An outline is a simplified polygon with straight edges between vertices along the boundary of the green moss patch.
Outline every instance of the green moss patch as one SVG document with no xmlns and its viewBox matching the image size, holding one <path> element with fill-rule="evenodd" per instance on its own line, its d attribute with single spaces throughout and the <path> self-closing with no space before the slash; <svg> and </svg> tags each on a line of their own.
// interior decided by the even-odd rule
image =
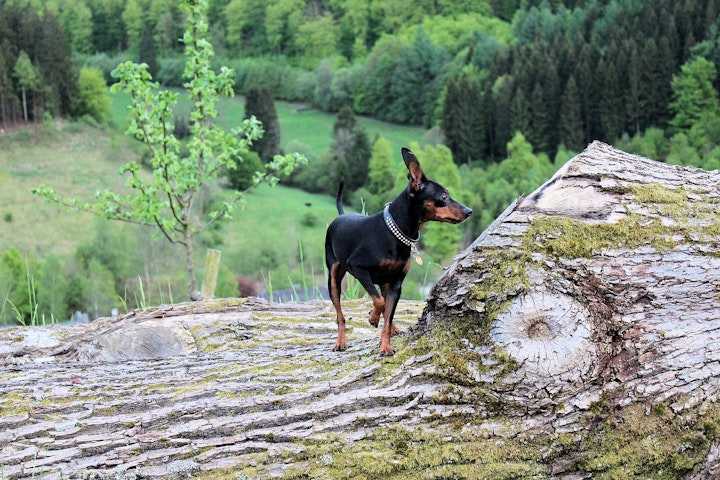
<svg viewBox="0 0 720 480">
<path fill-rule="evenodd" d="M 478 272 L 482 272 L 483 278 L 471 287 L 468 297 L 469 306 L 474 310 L 486 318 L 485 326 L 488 327 L 497 315 L 505 311 L 513 298 L 522 293 L 530 286 L 527 272 L 531 259 L 530 250 L 526 248 L 520 249 L 486 249 L 483 257 L 473 266 Z"/>
<path fill-rule="evenodd" d="M 698 409 L 676 415 L 662 405 L 635 404 L 614 412 L 601 412 L 588 420 L 593 427 L 588 432 L 577 435 L 576 441 L 562 448 L 559 454 L 577 457 L 576 470 L 591 473 L 593 478 L 606 479 L 650 478 L 661 480 L 680 478 L 704 462 L 713 440 L 718 438 L 717 426 L 720 419 L 720 408 L 714 403 L 703 412 Z"/>
<path fill-rule="evenodd" d="M 635 208 L 629 208 L 630 213 L 615 222 L 598 223 L 563 217 L 541 216 L 534 218 L 524 236 L 523 241 L 525 250 L 545 254 L 552 258 L 589 258 L 605 249 L 623 248 L 632 249 L 646 245 L 661 251 L 669 249 L 681 242 L 710 241 L 720 235 L 720 222 L 717 215 L 717 200 L 709 196 L 683 188 L 671 188 L 655 184 L 631 184 L 627 186 L 633 197 L 633 204 L 640 205 L 647 210 L 646 214 L 638 214 Z"/>
<path fill-rule="evenodd" d="M 288 458 L 294 465 L 284 473 L 283 479 L 336 479 L 340 478 L 367 479 L 464 479 L 493 478 L 497 479 L 530 477 L 544 474 L 546 470 L 539 462 L 538 451 L 516 440 L 503 440 L 463 435 L 449 437 L 422 429 L 410 430 L 398 427 L 376 429 L 369 437 L 351 444 L 345 443 L 342 438 L 330 437 L 325 440 L 305 441 L 305 450 Z"/>
<path fill-rule="evenodd" d="M 651 246 L 658 250 L 666 250 L 677 244 L 672 238 L 675 228 L 665 226 L 660 219 L 651 219 L 635 214 L 630 214 L 626 217 L 614 223 L 591 223 L 573 218 L 544 216 L 533 219 L 524 237 L 525 248 L 542 253 L 552 258 L 589 258 L 605 249 L 624 248 L 632 249 L 645 245 Z"/>
<path fill-rule="evenodd" d="M 687 202 L 689 190 L 682 188 L 671 188 L 657 184 L 629 184 L 627 188 L 633 193 L 635 202 L 641 204 L 681 204 Z"/>
</svg>

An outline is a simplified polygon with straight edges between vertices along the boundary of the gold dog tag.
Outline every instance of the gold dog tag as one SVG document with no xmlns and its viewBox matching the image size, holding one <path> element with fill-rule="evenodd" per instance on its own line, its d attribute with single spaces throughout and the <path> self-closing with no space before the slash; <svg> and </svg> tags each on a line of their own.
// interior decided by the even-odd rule
<svg viewBox="0 0 720 480">
<path fill-rule="evenodd" d="M 415 243 L 411 243 L 411 250 L 416 262 L 418 265 L 422 265 L 423 263 L 422 259 L 417 248 Z"/>
</svg>

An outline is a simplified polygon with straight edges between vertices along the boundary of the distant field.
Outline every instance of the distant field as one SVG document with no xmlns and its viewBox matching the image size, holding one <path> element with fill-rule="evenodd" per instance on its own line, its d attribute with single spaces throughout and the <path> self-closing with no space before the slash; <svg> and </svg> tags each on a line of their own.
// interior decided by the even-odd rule
<svg viewBox="0 0 720 480">
<path fill-rule="evenodd" d="M 329 150 L 332 140 L 332 129 L 336 119 L 336 115 L 320 111 L 303 104 L 299 104 L 284 102 L 276 102 L 276 108 L 281 128 L 281 143 L 284 148 L 291 144 L 296 143 L 308 146 L 314 153 L 319 155 Z M 386 138 L 397 153 L 398 164 L 400 165 L 400 148 L 407 145 L 411 142 L 419 142 L 426 131 L 419 127 L 392 124 L 368 118 L 359 117 L 358 121 L 365 128 L 371 143 L 377 134 Z M 245 104 L 243 97 L 235 97 L 231 99 L 224 99 L 219 106 L 219 115 L 218 122 L 225 127 L 237 126 L 243 119 Z M 111 117 L 117 125 L 124 125 L 127 116 L 128 94 L 110 94 L 113 100 Z M 189 102 L 182 97 L 176 113 L 187 114 L 190 108 Z"/>
<path fill-rule="evenodd" d="M 118 189 L 124 184 L 124 179 L 118 175 L 119 166 L 133 155 L 125 139 L 114 140 L 112 136 L 87 126 L 68 125 L 63 132 L 50 132 L 41 127 L 13 134 L 0 135 L 0 232 L 0 251 L 15 246 L 23 252 L 45 257 L 50 254 L 65 255 L 72 254 L 79 243 L 86 240 L 93 231 L 93 223 L 90 215 L 66 211 L 56 206 L 46 204 L 42 199 L 32 194 L 32 189 L 44 183 L 56 189 L 65 197 L 73 196 L 85 200 L 91 200 L 96 190 L 107 188 Z"/>
</svg>

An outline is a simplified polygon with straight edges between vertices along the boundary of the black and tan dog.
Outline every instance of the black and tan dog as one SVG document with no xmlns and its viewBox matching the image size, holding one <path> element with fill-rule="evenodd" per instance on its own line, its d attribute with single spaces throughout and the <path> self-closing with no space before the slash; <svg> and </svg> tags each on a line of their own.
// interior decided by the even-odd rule
<svg viewBox="0 0 720 480">
<path fill-rule="evenodd" d="M 357 214 L 344 214 L 341 197 L 344 183 L 340 182 L 337 194 L 337 207 L 339 215 L 328 227 L 325 245 L 326 264 L 329 272 L 328 287 L 331 299 L 337 313 L 338 335 L 333 351 L 345 351 L 347 347 L 344 316 L 340 304 L 342 280 L 347 271 L 358 280 L 371 297 L 374 306 L 369 317 L 369 323 L 377 328 L 381 313 L 384 319 L 380 345 L 380 355 L 387 356 L 395 354 L 389 338 L 400 331 L 393 324 L 393 317 L 401 292 L 402 283 L 411 265 L 411 253 L 417 255 L 415 248 L 421 227 L 428 221 L 459 223 L 471 216 L 471 209 L 453 200 L 442 185 L 426 178 L 416 157 L 409 149 L 403 147 L 402 155 L 409 172 L 409 183 L 407 188 L 381 212 L 368 216 Z M 380 294 L 375 285 L 380 287 Z"/>
</svg>

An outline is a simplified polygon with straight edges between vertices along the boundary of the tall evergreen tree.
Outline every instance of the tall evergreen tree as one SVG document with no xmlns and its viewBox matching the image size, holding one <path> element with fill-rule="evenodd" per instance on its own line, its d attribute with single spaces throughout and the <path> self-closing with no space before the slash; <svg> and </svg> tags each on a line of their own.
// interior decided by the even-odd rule
<svg viewBox="0 0 720 480">
<path fill-rule="evenodd" d="M 590 46 L 586 42 L 580 50 L 578 58 L 578 65 L 574 76 L 576 80 L 578 87 L 583 128 L 584 140 L 586 141 L 593 138 L 593 123 L 595 120 L 595 104 L 593 101 L 594 96 L 593 77 L 594 77 L 592 65 L 593 61 L 592 52 Z"/>
<path fill-rule="evenodd" d="M 11 76 L 12 72 L 8 65 L 8 60 L 4 52 L 5 52 L 9 42 L 3 40 L 0 44 L 0 122 L 2 122 L 2 128 L 7 129 L 10 123 L 15 120 L 11 116 L 14 95 L 13 95 L 11 83 Z M 2 35 L 2 30 L 0 27 L 0 38 Z"/>
<path fill-rule="evenodd" d="M 544 101 L 545 97 L 542 85 L 537 83 L 531 92 L 528 106 L 529 120 L 526 130 L 517 129 L 524 133 L 527 138 L 533 145 L 537 145 L 538 150 L 545 151 L 551 147 L 550 140 L 547 135 L 551 122 L 556 121 L 550 115 L 549 110 Z"/>
<path fill-rule="evenodd" d="M 640 97 L 642 74 L 640 64 L 638 49 L 634 40 L 631 40 L 625 43 L 625 50 L 630 52 L 627 65 L 627 87 L 624 94 L 627 115 L 626 124 L 632 134 L 639 134 L 641 131 L 640 118 L 640 112 L 642 107 Z"/>
<path fill-rule="evenodd" d="M 42 20 L 38 42 L 35 49 L 35 55 L 37 59 L 37 64 L 48 87 L 51 113 L 56 116 L 66 114 L 73 111 L 74 105 L 77 98 L 77 75 L 72 64 L 72 53 L 67 39 L 56 17 L 46 10 Z"/>
<path fill-rule="evenodd" d="M 333 125 L 333 135 L 336 136 L 340 131 L 344 130 L 353 131 L 357 126 L 357 119 L 351 107 L 344 105 L 338 112 L 335 123 Z"/>
<path fill-rule="evenodd" d="M 368 178 L 369 162 L 371 155 L 371 147 L 365 130 L 358 124 L 354 114 L 349 106 L 345 106 L 338 112 L 338 118 L 333 128 L 333 143 L 331 147 L 331 174 L 336 178 L 344 177 L 346 189 L 353 191 L 366 184 Z"/>
<path fill-rule="evenodd" d="M 510 126 L 512 132 L 528 132 L 531 128 L 531 114 L 529 102 L 523 91 L 517 90 L 513 97 L 511 105 L 511 117 Z"/>
<path fill-rule="evenodd" d="M 492 146 L 490 154 L 494 157 L 504 158 L 506 151 L 506 146 L 512 137 L 511 120 L 512 117 L 511 112 L 513 85 L 509 75 L 503 75 L 495 80 L 492 87 L 492 122 L 490 142 Z"/>
<path fill-rule="evenodd" d="M 146 24 L 141 35 L 138 48 L 138 58 L 140 63 L 147 63 L 149 73 L 155 78 L 157 75 L 158 70 L 157 51 L 154 38 L 153 37 L 152 29 L 148 22 Z"/>
<path fill-rule="evenodd" d="M 452 151 L 454 161 L 459 164 L 485 158 L 487 148 L 488 110 L 485 97 L 484 84 L 478 71 L 471 67 L 467 67 L 457 76 L 453 77 L 448 81 L 444 98 L 441 126 L 445 135 L 447 145 Z"/>
<path fill-rule="evenodd" d="M 598 66 L 598 74 L 599 89 L 603 94 L 599 101 L 600 124 L 602 129 L 603 134 L 601 138 L 607 141 L 614 141 L 620 138 L 623 128 L 624 107 L 622 103 L 623 96 L 618 84 L 618 76 L 619 72 L 614 61 L 606 61 L 602 58 Z"/>
<path fill-rule="evenodd" d="M 581 150 L 584 146 L 585 141 L 583 131 L 581 106 L 578 88 L 574 76 L 571 76 L 562 97 L 558 128 L 560 142 L 570 149 L 577 151 Z"/>
<path fill-rule="evenodd" d="M 643 68 L 644 72 L 644 82 L 646 86 L 643 97 L 643 102 L 647 107 L 647 121 L 646 126 L 652 125 L 665 126 L 669 118 L 668 106 L 671 100 L 672 94 L 670 84 L 675 68 L 675 62 L 667 39 L 661 38 L 657 41 L 649 40 L 645 51 Z"/>
<path fill-rule="evenodd" d="M 539 151 L 547 152 L 554 156 L 558 143 L 558 135 L 557 122 L 559 117 L 561 96 L 562 92 L 560 88 L 557 70 L 559 62 L 557 57 L 550 54 L 550 43 L 539 43 L 541 53 L 544 49 L 544 54 L 538 56 L 544 66 L 537 74 L 537 83 L 533 91 L 533 100 L 531 107 L 533 113 L 532 122 L 534 131 L 538 141 L 534 144 Z"/>
<path fill-rule="evenodd" d="M 400 122 L 428 126 L 432 125 L 432 116 L 436 105 L 434 99 L 439 96 L 437 81 L 442 69 L 448 58 L 444 48 L 435 44 L 429 35 L 419 28 L 415 41 L 404 49 L 397 63 L 397 69 L 390 87 L 393 93 L 399 95 L 396 107 L 405 112 L 406 120 Z M 405 101 L 401 101 L 403 92 Z"/>
<path fill-rule="evenodd" d="M 249 118 L 253 116 L 262 123 L 264 133 L 262 138 L 253 142 L 251 149 L 259 154 L 260 158 L 266 162 L 271 161 L 275 155 L 281 154 L 280 141 L 281 143 L 281 135 L 279 122 L 272 95 L 270 91 L 265 87 L 256 87 L 250 87 L 246 95 L 245 114 L 245 118 Z"/>
</svg>

